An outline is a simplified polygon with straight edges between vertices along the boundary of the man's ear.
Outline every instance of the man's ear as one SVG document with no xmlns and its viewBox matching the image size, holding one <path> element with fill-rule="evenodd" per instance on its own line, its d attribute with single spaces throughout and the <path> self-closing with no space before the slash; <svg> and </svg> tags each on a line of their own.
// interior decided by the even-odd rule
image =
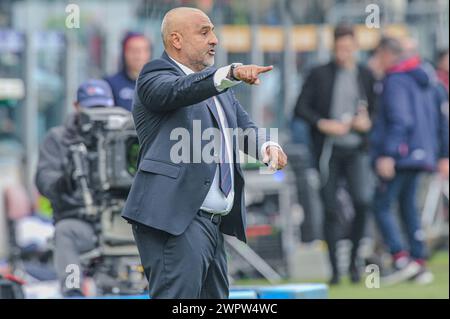
<svg viewBox="0 0 450 319">
<path fill-rule="evenodd" d="M 174 48 L 178 49 L 176 50 L 181 50 L 182 42 L 182 35 L 180 33 L 176 32 L 172 32 L 170 35 L 170 40 Z"/>
<path fill-rule="evenodd" d="M 81 110 L 81 107 L 79 103 L 75 101 L 73 104 L 75 111 L 78 112 Z"/>
</svg>

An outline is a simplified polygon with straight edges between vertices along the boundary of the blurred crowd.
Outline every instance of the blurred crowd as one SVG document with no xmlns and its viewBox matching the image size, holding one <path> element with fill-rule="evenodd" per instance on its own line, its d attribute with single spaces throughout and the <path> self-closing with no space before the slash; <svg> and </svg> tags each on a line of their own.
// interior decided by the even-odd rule
<svg viewBox="0 0 450 319">
<path fill-rule="evenodd" d="M 429 63 L 422 60 L 418 53 L 418 43 L 412 38 L 397 39 L 388 37 L 382 38 L 366 66 L 359 64 L 355 57 L 357 49 L 353 28 L 349 25 L 340 25 L 335 28 L 334 39 L 334 58 L 327 64 L 314 68 L 305 82 L 294 111 L 294 116 L 302 119 L 308 123 L 311 129 L 311 142 L 314 166 L 319 170 L 321 184 L 321 195 L 324 211 L 323 234 L 327 243 L 332 271 L 331 284 L 339 284 L 340 278 L 336 252 L 337 242 L 340 237 L 340 215 L 338 201 L 338 187 L 344 182 L 355 211 L 348 236 L 352 243 L 349 272 L 352 282 L 359 282 L 361 269 L 358 260 L 358 246 L 364 234 L 367 217 L 372 212 L 386 248 L 392 256 L 393 266 L 391 273 L 386 278 L 386 282 L 394 283 L 413 278 L 420 283 L 432 282 L 432 275 L 426 268 L 426 257 L 425 238 L 419 213 L 417 186 L 423 172 L 437 172 L 443 180 L 448 180 L 448 50 L 440 52 L 436 62 L 436 69 Z M 400 225 L 393 207 L 399 207 Z M 373 186 L 371 182 L 373 176 L 376 180 Z M 401 226 L 404 226 L 404 239 Z"/>
</svg>

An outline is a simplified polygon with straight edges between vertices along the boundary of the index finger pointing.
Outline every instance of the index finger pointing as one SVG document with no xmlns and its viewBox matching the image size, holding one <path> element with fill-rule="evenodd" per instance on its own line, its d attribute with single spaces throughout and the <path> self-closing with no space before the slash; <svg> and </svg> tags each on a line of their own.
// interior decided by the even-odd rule
<svg viewBox="0 0 450 319">
<path fill-rule="evenodd" d="M 257 72 L 258 74 L 263 73 L 265 73 L 272 70 L 273 68 L 273 66 L 261 66 L 257 68 Z"/>
</svg>

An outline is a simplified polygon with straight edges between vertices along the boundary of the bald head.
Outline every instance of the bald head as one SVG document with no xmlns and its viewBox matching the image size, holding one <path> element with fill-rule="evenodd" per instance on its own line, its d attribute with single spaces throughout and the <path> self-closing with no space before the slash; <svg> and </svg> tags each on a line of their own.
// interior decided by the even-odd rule
<svg viewBox="0 0 450 319">
<path fill-rule="evenodd" d="M 205 13 L 198 9 L 186 7 L 178 7 L 167 12 L 163 19 L 161 27 L 161 33 L 165 50 L 171 58 L 197 72 L 202 70 L 206 67 L 210 66 L 214 64 L 215 48 L 218 42 L 217 38 L 214 32 L 214 26 L 209 18 Z"/>
<path fill-rule="evenodd" d="M 164 46 L 167 49 L 169 42 L 170 35 L 174 32 L 178 32 L 182 33 L 182 30 L 186 30 L 187 26 L 188 28 L 191 20 L 192 22 L 194 17 L 200 17 L 204 18 L 209 19 L 205 13 L 198 9 L 189 7 L 179 7 L 169 10 L 165 15 L 162 22 L 161 27 L 161 34 Z"/>
</svg>

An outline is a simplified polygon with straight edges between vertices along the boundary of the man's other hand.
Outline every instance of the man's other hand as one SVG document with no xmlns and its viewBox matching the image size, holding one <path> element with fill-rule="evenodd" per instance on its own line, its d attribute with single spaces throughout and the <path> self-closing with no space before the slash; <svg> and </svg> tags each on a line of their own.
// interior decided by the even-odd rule
<svg viewBox="0 0 450 319">
<path fill-rule="evenodd" d="M 264 155 L 263 160 L 264 163 L 268 164 L 269 168 L 270 169 L 274 171 L 283 169 L 287 164 L 287 156 L 280 147 L 276 146 L 268 146 Z"/>
<path fill-rule="evenodd" d="M 352 124 L 352 128 L 356 131 L 360 133 L 366 133 L 371 129 L 372 125 L 367 109 L 368 108 L 360 108 L 358 111 L 357 115 L 353 118 Z"/>
<path fill-rule="evenodd" d="M 259 75 L 270 71 L 273 69 L 273 66 L 268 66 L 248 65 L 241 65 L 233 69 L 233 77 L 248 84 L 253 85 L 259 85 L 260 83 Z"/>
</svg>

